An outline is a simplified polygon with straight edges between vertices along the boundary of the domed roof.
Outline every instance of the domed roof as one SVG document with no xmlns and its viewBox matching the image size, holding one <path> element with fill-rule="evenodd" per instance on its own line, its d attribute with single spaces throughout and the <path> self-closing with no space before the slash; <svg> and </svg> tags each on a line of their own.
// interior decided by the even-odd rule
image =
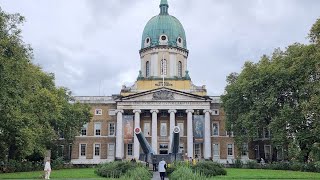
<svg viewBox="0 0 320 180">
<path fill-rule="evenodd" d="M 184 29 L 182 25 L 178 19 L 173 16 L 169 15 L 168 12 L 169 4 L 168 6 L 167 0 L 161 0 L 160 6 L 160 14 L 151 18 L 147 23 L 144 29 L 142 37 L 141 49 L 143 49 L 149 47 L 153 47 L 159 45 L 167 45 L 173 47 L 178 47 L 182 48 L 187 49 L 187 45 L 185 33 Z M 166 38 L 161 37 L 166 35 Z M 163 40 L 165 40 L 166 39 L 165 43 Z"/>
</svg>

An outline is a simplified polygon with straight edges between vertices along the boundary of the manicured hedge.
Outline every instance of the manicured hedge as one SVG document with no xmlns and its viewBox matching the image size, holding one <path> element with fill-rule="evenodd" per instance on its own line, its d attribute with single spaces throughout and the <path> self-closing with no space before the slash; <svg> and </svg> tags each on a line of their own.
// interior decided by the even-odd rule
<svg viewBox="0 0 320 180">
<path fill-rule="evenodd" d="M 108 178 L 120 178 L 120 177 L 125 175 L 128 171 L 133 170 L 139 167 L 144 167 L 143 165 L 139 163 L 135 163 L 126 161 L 115 161 L 113 162 L 105 163 L 97 166 L 95 173 L 100 176 Z"/>
</svg>

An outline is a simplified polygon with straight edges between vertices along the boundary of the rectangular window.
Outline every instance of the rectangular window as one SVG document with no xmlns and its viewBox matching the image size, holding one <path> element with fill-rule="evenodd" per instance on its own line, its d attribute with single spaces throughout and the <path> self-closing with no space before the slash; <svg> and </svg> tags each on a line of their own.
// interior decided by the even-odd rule
<svg viewBox="0 0 320 180">
<path fill-rule="evenodd" d="M 229 156 L 233 156 L 233 144 L 228 144 L 227 147 L 227 155 Z"/>
<path fill-rule="evenodd" d="M 86 156 L 86 144 L 80 144 L 80 156 Z"/>
<path fill-rule="evenodd" d="M 108 128 L 109 136 L 115 136 L 115 123 L 114 122 L 110 122 L 109 125 L 109 130 Z"/>
<path fill-rule="evenodd" d="M 94 148 L 95 146 L 94 152 L 95 157 L 96 156 L 100 156 L 100 144 L 95 144 L 95 145 Z"/>
<path fill-rule="evenodd" d="M 267 160 L 271 159 L 271 145 L 265 145 L 264 148 L 265 155 L 265 159 Z"/>
<path fill-rule="evenodd" d="M 167 123 L 160 123 L 160 136 L 164 137 L 167 136 Z"/>
<path fill-rule="evenodd" d="M 184 112 L 182 111 L 177 111 L 177 117 L 183 117 L 184 116 Z"/>
<path fill-rule="evenodd" d="M 218 136 L 219 134 L 219 127 L 218 123 L 212 123 L 212 136 Z"/>
<path fill-rule="evenodd" d="M 144 113 L 144 117 L 151 117 L 151 115 L 150 111 L 144 111 L 143 115 Z"/>
<path fill-rule="evenodd" d="M 184 153 L 184 144 L 182 143 L 180 143 L 179 149 L 179 153 L 183 153 L 182 154 Z"/>
<path fill-rule="evenodd" d="M 220 156 L 220 153 L 219 144 L 213 144 L 213 156 L 217 156 L 215 157 Z"/>
<path fill-rule="evenodd" d="M 242 148 L 242 150 L 241 155 L 244 156 L 248 156 L 248 143 L 243 143 Z"/>
<path fill-rule="evenodd" d="M 150 132 L 150 122 L 145 122 L 144 125 L 144 131 L 143 132 L 145 137 L 149 137 L 151 135 Z"/>
<path fill-rule="evenodd" d="M 168 154 L 168 144 L 159 144 L 159 154 Z"/>
<path fill-rule="evenodd" d="M 178 122 L 177 125 L 180 129 L 180 134 L 179 132 L 180 137 L 184 136 L 184 123 L 182 122 Z"/>
<path fill-rule="evenodd" d="M 168 116 L 168 112 L 166 111 L 162 111 L 160 113 L 162 118 L 163 117 L 167 117 Z"/>
<path fill-rule="evenodd" d="M 95 136 L 101 136 L 101 123 L 96 123 L 94 124 L 95 126 Z"/>
<path fill-rule="evenodd" d="M 276 148 L 277 152 L 277 160 L 283 160 L 283 150 L 282 146 L 277 146 L 277 150 Z"/>
<path fill-rule="evenodd" d="M 212 115 L 219 115 L 219 109 L 212 109 Z"/>
<path fill-rule="evenodd" d="M 259 145 L 255 145 L 255 149 L 254 147 L 255 153 L 255 157 L 256 159 L 260 159 L 260 154 Z"/>
<path fill-rule="evenodd" d="M 128 144 L 127 147 L 128 147 L 127 150 L 127 154 L 128 156 L 132 156 L 133 154 L 133 144 Z"/>
<path fill-rule="evenodd" d="M 200 144 L 194 144 L 194 156 L 200 158 L 201 156 L 201 151 Z"/>
<path fill-rule="evenodd" d="M 263 128 L 264 138 L 270 138 L 270 130 L 267 128 Z"/>
<path fill-rule="evenodd" d="M 108 144 L 108 159 L 113 159 L 114 157 L 114 152 L 115 144 Z"/>
<path fill-rule="evenodd" d="M 87 132 L 88 124 L 84 124 L 82 128 L 81 129 L 81 136 L 86 136 L 87 134 Z"/>
<path fill-rule="evenodd" d="M 102 115 L 102 109 L 95 109 L 95 115 Z"/>
</svg>

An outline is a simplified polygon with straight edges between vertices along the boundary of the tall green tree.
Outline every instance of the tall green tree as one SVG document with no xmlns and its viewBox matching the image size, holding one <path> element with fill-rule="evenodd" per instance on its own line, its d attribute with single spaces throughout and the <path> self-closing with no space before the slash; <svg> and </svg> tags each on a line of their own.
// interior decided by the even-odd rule
<svg viewBox="0 0 320 180">
<path fill-rule="evenodd" d="M 31 47 L 24 43 L 21 36 L 21 31 L 20 27 L 24 21 L 24 17 L 19 14 L 6 14 L 0 7 L 0 160 L 8 160 L 12 159 L 19 160 L 23 159 L 33 154 L 37 154 L 44 155 L 45 151 L 55 146 L 59 137 L 59 133 L 63 133 L 69 135 L 65 139 L 70 142 L 74 136 L 80 132 L 80 128 L 90 119 L 89 107 L 72 101 L 71 92 L 64 88 L 56 88 L 54 81 L 54 75 L 43 71 L 40 67 L 32 63 L 33 56 Z"/>
<path fill-rule="evenodd" d="M 236 133 L 236 141 L 239 145 L 243 142 L 251 141 L 259 137 L 259 130 L 265 127 L 270 128 L 272 134 L 271 139 L 274 146 L 281 145 L 287 147 L 293 143 L 297 143 L 300 150 L 300 160 L 306 162 L 314 144 L 320 142 L 319 130 L 320 126 L 320 118 L 319 120 L 320 106 L 319 102 L 320 95 L 319 91 L 320 75 L 319 67 L 320 63 L 319 30 L 320 19 L 313 26 L 309 35 L 311 44 L 305 45 L 296 43 L 289 46 L 284 52 L 277 48 L 271 57 L 262 56 L 258 63 L 246 62 L 240 75 L 230 74 L 227 79 L 226 94 L 222 96 L 223 106 L 227 116 L 227 127 Z"/>
</svg>

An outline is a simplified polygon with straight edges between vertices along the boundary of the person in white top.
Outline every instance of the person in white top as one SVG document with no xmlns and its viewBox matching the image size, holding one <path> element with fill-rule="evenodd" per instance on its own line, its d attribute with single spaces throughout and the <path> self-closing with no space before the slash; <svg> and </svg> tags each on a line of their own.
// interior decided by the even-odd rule
<svg viewBox="0 0 320 180">
<path fill-rule="evenodd" d="M 164 158 L 161 159 L 163 160 L 159 162 L 158 168 L 160 175 L 161 180 L 164 180 L 166 169 L 166 165 L 167 167 L 165 160 L 164 162 Z"/>
<path fill-rule="evenodd" d="M 50 163 L 50 159 L 46 159 L 48 160 L 46 161 L 44 169 L 45 173 L 45 179 L 50 179 L 51 167 Z"/>
</svg>

